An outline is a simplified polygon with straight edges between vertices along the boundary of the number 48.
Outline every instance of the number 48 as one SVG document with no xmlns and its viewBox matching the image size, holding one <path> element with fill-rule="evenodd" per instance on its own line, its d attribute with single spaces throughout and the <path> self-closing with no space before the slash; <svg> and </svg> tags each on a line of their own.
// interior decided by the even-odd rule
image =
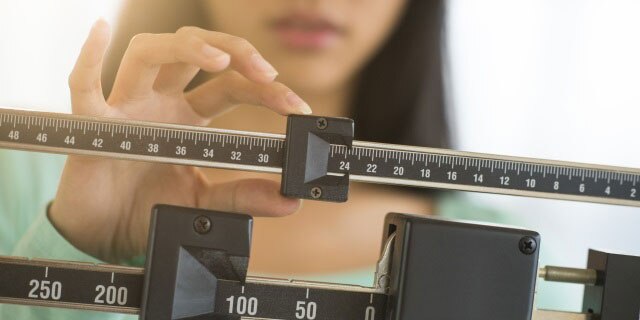
<svg viewBox="0 0 640 320">
<path fill-rule="evenodd" d="M 16 130 L 13 130 L 9 132 L 8 138 L 11 140 L 19 140 L 20 134 L 20 132 Z"/>
</svg>

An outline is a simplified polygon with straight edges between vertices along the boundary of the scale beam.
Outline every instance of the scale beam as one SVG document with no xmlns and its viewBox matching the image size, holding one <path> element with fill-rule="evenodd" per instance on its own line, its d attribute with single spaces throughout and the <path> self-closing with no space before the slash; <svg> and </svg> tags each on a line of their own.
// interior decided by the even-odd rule
<svg viewBox="0 0 640 320">
<path fill-rule="evenodd" d="M 640 180 L 640 169 L 629 168 L 465 152 L 442 149 L 354 141 L 350 147 L 332 144 L 328 150 L 327 169 L 329 175 L 348 175 L 350 181 L 430 188 L 457 190 L 634 206 L 640 206 L 640 196 L 637 184 Z M 276 173 L 282 173 L 285 154 L 286 136 L 280 135 L 136 121 L 78 116 L 74 115 L 0 109 L 0 147 L 5 148 L 164 163 Z"/>
</svg>

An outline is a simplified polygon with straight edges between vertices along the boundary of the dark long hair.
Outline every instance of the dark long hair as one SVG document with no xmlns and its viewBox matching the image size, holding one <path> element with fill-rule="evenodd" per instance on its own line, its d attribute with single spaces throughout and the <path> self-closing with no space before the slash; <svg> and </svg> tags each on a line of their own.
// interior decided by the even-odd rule
<svg viewBox="0 0 640 320">
<path fill-rule="evenodd" d="M 403 16 L 385 43 L 363 69 L 351 104 L 351 116 L 355 119 L 356 139 L 369 141 L 437 147 L 446 147 L 449 143 L 449 134 L 445 106 L 445 92 L 443 76 L 444 26 L 444 0 L 409 0 Z M 107 59 L 103 76 L 105 96 L 110 92 L 119 63 L 132 36 L 138 33 L 154 33 L 173 32 L 181 26 L 190 25 L 207 28 L 207 19 L 202 10 L 200 1 L 152 0 L 130 0 L 125 3 Z M 192 85 L 196 85 L 202 81 L 203 77 L 195 79 Z"/>
</svg>

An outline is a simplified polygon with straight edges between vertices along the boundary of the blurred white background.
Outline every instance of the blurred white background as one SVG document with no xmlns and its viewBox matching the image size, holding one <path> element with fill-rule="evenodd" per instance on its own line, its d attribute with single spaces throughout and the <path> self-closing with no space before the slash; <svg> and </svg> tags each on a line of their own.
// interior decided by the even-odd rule
<svg viewBox="0 0 640 320">
<path fill-rule="evenodd" d="M 640 0 L 482 0 L 450 0 L 448 30 L 452 111 L 458 149 L 472 151 L 640 167 L 640 149 L 635 136 L 640 110 Z M 67 86 L 67 77 L 90 26 L 100 16 L 114 24 L 119 1 L 62 0 L 58 1 L 0 1 L 0 106 L 6 106 L 68 112 L 70 108 Z M 587 247 L 612 249 L 640 254 L 640 209 L 568 202 L 473 194 L 474 199 L 521 217 L 523 225 L 543 233 L 543 255 L 541 263 L 571 266 L 585 266 Z M 578 285 L 539 284 L 538 306 L 579 310 L 581 305 L 581 289 Z"/>
<path fill-rule="evenodd" d="M 452 96 L 458 148 L 462 150 L 636 167 L 640 167 L 640 147 L 636 136 L 640 109 L 640 0 L 548 0 L 524 1 L 502 0 L 451 0 L 448 26 Z M 541 263 L 585 267 L 587 249 L 591 247 L 640 254 L 640 209 L 559 201 L 473 194 L 472 198 L 519 216 L 524 225 L 542 233 L 543 256 Z M 541 307 L 581 309 L 581 286 L 540 283 L 538 302 Z"/>
<path fill-rule="evenodd" d="M 67 83 L 67 79 L 85 38 L 94 22 L 102 16 L 113 25 L 120 0 L 100 1 L 66 0 L 55 1 L 37 0 L 26 0 L 16 1 L 0 0 L 0 106 L 19 107 L 51 111 L 70 112 L 70 101 Z"/>
</svg>

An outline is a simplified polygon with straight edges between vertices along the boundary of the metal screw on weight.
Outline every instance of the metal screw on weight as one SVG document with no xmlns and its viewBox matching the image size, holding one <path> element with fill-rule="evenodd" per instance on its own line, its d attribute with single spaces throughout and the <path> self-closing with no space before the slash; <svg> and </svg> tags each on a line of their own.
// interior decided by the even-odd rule
<svg viewBox="0 0 640 320">
<path fill-rule="evenodd" d="M 526 237 L 521 238 L 519 242 L 519 247 L 520 251 L 524 254 L 529 255 L 533 254 L 537 249 L 537 243 L 535 239 L 529 236 L 524 236 Z"/>
<path fill-rule="evenodd" d="M 326 118 L 318 118 L 316 122 L 317 128 L 321 130 L 323 130 L 327 128 L 328 124 L 328 122 Z"/>
<path fill-rule="evenodd" d="M 205 234 L 209 232 L 211 229 L 211 225 L 212 225 L 211 221 L 208 217 L 204 216 L 198 216 L 194 221 L 193 223 L 194 229 L 197 233 L 201 234 Z"/>
<path fill-rule="evenodd" d="M 310 190 L 310 194 L 313 199 L 319 199 L 322 195 L 322 189 L 319 187 L 314 187 Z"/>
</svg>

